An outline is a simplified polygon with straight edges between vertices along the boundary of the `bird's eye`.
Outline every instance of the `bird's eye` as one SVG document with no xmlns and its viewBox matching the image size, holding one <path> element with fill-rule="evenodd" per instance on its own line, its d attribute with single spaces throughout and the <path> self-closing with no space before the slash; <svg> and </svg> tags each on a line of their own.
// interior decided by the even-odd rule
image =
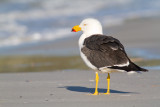
<svg viewBox="0 0 160 107">
<path fill-rule="evenodd" d="M 85 27 L 87 24 L 84 24 Z"/>
</svg>

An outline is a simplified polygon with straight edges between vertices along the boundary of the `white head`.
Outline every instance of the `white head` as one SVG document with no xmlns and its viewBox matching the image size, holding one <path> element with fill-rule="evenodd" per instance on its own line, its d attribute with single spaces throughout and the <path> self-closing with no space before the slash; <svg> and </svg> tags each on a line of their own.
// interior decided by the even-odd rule
<svg viewBox="0 0 160 107">
<path fill-rule="evenodd" d="M 75 26 L 72 28 L 72 32 L 75 32 L 82 31 L 84 35 L 85 34 L 87 36 L 89 36 L 95 34 L 102 34 L 103 32 L 102 31 L 102 27 L 101 23 L 97 20 L 92 18 L 86 18 L 88 19 L 84 19 L 80 24 L 80 25 Z"/>
</svg>

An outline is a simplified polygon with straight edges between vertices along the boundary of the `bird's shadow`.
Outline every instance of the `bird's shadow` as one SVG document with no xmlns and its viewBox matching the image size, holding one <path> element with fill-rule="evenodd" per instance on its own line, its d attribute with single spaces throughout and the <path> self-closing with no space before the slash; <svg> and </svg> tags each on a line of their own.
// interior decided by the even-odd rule
<svg viewBox="0 0 160 107">
<path fill-rule="evenodd" d="M 66 86 L 62 87 L 57 87 L 60 88 L 65 88 L 70 91 L 78 92 L 89 93 L 94 93 L 95 89 L 96 88 L 90 88 L 79 86 Z M 134 93 L 136 92 L 127 92 L 123 91 L 115 90 L 110 89 L 110 93 L 118 93 L 123 94 Z M 107 90 L 108 89 L 98 88 L 98 92 L 101 93 L 105 93 Z"/>
</svg>

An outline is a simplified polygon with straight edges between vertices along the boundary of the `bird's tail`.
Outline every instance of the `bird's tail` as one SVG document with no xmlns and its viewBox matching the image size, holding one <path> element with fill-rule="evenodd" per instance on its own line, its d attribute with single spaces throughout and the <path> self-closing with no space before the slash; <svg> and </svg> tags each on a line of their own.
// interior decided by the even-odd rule
<svg viewBox="0 0 160 107">
<path fill-rule="evenodd" d="M 107 67 L 109 68 L 121 70 L 124 70 L 128 72 L 133 71 L 139 72 L 140 71 L 147 72 L 148 70 L 140 67 L 132 62 L 130 61 L 128 66 L 122 66 L 124 67 L 117 66 Z"/>
<path fill-rule="evenodd" d="M 131 66 L 133 70 L 133 67 L 135 71 L 140 71 L 147 72 L 148 70 L 140 67 L 132 62 L 131 62 L 130 66 Z"/>
</svg>

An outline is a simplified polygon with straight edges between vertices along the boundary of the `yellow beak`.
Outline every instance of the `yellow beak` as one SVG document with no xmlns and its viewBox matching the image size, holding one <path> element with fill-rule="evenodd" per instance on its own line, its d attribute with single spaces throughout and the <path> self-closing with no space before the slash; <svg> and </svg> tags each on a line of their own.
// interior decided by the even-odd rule
<svg viewBox="0 0 160 107">
<path fill-rule="evenodd" d="M 74 32 L 76 32 L 81 31 L 81 27 L 78 26 L 80 25 L 77 25 L 73 27 L 71 31 Z"/>
</svg>

